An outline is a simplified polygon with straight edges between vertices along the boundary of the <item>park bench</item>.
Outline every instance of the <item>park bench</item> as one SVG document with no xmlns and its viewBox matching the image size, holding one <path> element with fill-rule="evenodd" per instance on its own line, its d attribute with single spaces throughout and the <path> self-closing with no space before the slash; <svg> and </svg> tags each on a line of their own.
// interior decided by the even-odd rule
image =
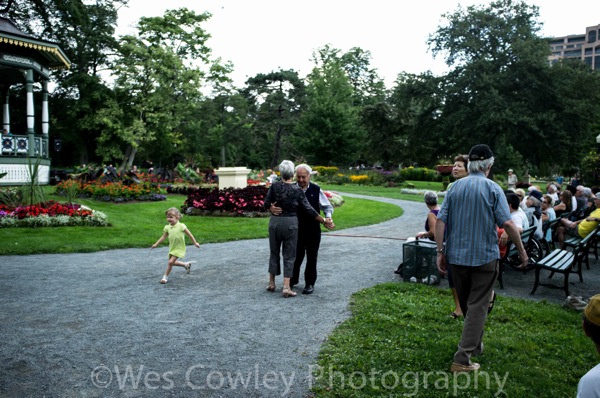
<svg viewBox="0 0 600 398">
<path fill-rule="evenodd" d="M 529 258 L 529 264 L 524 268 L 520 268 L 521 262 L 517 249 L 513 242 L 509 241 L 505 255 L 500 259 L 498 281 L 502 289 L 504 289 L 503 282 L 503 275 L 506 264 L 510 266 L 514 269 L 525 272 L 533 269 L 535 262 L 539 260 L 543 257 L 543 250 L 542 245 L 539 240 L 534 237 L 534 234 L 536 230 L 536 226 L 532 226 L 522 231 L 521 236 L 521 240 Z"/>
<path fill-rule="evenodd" d="M 543 235 L 542 243 L 544 247 L 544 251 L 545 255 L 549 254 L 551 250 L 555 248 L 554 242 L 555 238 L 556 229 L 561 220 L 561 217 L 558 217 L 552 220 L 544 222 L 542 227 Z M 551 241 L 547 241 L 546 238 L 547 233 L 550 229 L 551 232 Z"/>
<path fill-rule="evenodd" d="M 535 281 L 533 289 L 530 294 L 534 294 L 539 285 L 544 287 L 563 289 L 567 297 L 569 296 L 569 290 L 568 281 L 570 273 L 575 272 L 579 275 L 580 282 L 583 282 L 582 273 L 582 263 L 587 260 L 591 243 L 595 241 L 596 236 L 599 232 L 598 228 L 585 238 L 578 242 L 572 251 L 565 249 L 556 249 L 535 264 Z M 563 286 L 547 283 L 540 282 L 540 273 L 542 269 L 550 271 L 549 279 L 556 273 L 564 274 L 564 282 Z"/>
</svg>

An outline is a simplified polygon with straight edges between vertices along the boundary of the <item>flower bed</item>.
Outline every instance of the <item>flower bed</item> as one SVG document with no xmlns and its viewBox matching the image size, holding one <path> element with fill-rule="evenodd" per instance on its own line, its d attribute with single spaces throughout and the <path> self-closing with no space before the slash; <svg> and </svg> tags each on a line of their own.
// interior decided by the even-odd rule
<svg viewBox="0 0 600 398">
<path fill-rule="evenodd" d="M 341 206 L 345 202 L 342 196 L 335 192 L 327 191 L 323 191 L 325 195 L 328 199 L 329 200 L 333 207 L 337 207 Z"/>
<path fill-rule="evenodd" d="M 161 193 L 160 187 L 156 184 L 147 182 L 139 183 L 125 184 L 122 182 L 111 182 L 103 183 L 98 181 L 86 182 L 85 183 L 74 180 L 66 180 L 56 185 L 55 194 L 65 196 L 72 192 L 77 197 L 90 198 L 103 201 L 123 202 L 135 200 L 138 201 L 157 201 L 166 200 L 166 196 Z"/>
<path fill-rule="evenodd" d="M 188 197 L 184 203 L 183 209 L 184 213 L 192 215 L 215 215 L 238 216 L 247 216 L 251 217 L 260 216 L 267 216 L 268 212 L 263 208 L 264 200 L 268 191 L 265 186 L 251 186 L 244 188 L 228 188 L 221 190 L 214 188 L 187 188 L 187 193 Z"/>
<path fill-rule="evenodd" d="M 230 216 L 263 217 L 270 214 L 263 207 L 268 188 L 264 186 L 250 186 L 245 188 L 228 188 L 221 190 L 214 188 L 179 188 L 176 192 L 187 194 L 188 196 L 182 208 L 184 214 L 193 215 Z M 344 199 L 338 193 L 327 191 L 323 191 L 334 207 L 339 207 L 344 203 Z"/>
<path fill-rule="evenodd" d="M 93 210 L 77 204 L 63 204 L 53 201 L 49 201 L 44 204 L 12 208 L 0 203 L 0 228 L 11 227 L 44 227 L 67 226 L 109 226 L 107 216 L 102 212 Z"/>
</svg>

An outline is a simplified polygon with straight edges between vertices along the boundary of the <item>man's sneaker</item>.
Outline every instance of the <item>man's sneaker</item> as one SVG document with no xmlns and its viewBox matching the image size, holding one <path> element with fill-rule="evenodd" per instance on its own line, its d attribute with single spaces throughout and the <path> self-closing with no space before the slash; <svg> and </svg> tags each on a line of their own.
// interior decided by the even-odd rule
<svg viewBox="0 0 600 398">
<path fill-rule="evenodd" d="M 472 363 L 469 365 L 464 365 L 457 363 L 453 362 L 451 366 L 451 372 L 455 373 L 462 372 L 469 372 L 478 370 L 480 368 L 480 364 L 478 363 Z"/>
</svg>

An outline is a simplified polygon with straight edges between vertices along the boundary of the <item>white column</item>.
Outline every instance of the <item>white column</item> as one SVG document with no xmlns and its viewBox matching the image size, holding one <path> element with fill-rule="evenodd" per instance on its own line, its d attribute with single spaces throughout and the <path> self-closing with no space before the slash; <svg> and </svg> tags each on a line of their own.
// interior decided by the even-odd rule
<svg viewBox="0 0 600 398">
<path fill-rule="evenodd" d="M 27 104 L 27 125 L 28 133 L 33 134 L 34 132 L 34 111 L 33 88 L 33 83 L 34 85 L 33 76 L 33 70 L 29 69 L 26 72 Z"/>
<path fill-rule="evenodd" d="M 48 99 L 48 84 L 47 80 L 43 80 L 42 85 L 42 133 L 47 136 L 49 131 L 49 122 Z"/>
<path fill-rule="evenodd" d="M 9 89 L 7 88 L 6 90 L 5 97 L 3 105 L 3 129 L 5 129 L 10 132 L 10 117 L 9 96 Z"/>
</svg>

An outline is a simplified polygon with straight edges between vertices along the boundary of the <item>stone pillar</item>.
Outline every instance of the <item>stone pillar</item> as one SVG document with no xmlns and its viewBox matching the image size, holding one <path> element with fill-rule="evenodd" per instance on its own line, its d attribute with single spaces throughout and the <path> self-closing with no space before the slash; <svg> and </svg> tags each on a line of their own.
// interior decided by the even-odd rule
<svg viewBox="0 0 600 398">
<path fill-rule="evenodd" d="M 251 170 L 245 167 L 221 167 L 217 169 L 216 168 L 215 173 L 218 177 L 219 189 L 222 189 L 231 187 L 236 188 L 245 188 L 247 185 L 247 177 Z"/>
</svg>

